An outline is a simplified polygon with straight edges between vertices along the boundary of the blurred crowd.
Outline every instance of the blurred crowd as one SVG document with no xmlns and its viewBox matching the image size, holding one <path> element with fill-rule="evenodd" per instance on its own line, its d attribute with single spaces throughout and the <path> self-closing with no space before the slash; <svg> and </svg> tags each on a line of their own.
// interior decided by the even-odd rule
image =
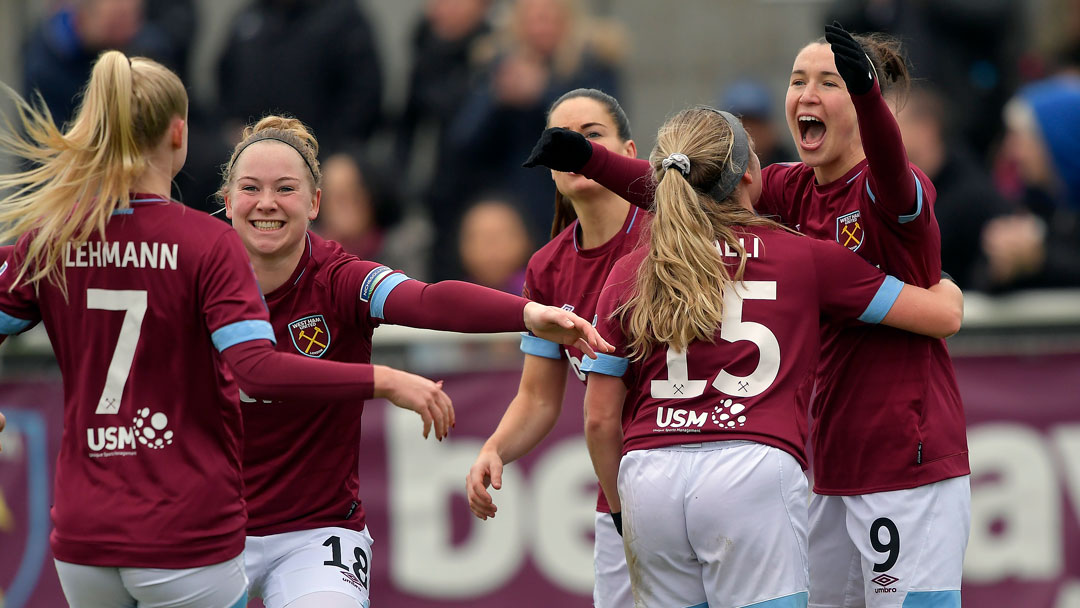
<svg viewBox="0 0 1080 608">
<path fill-rule="evenodd" d="M 211 104 L 193 101 L 189 117 L 191 150 L 173 196 L 207 212 L 218 210 L 219 169 L 245 124 L 269 112 L 292 114 L 310 124 L 320 141 L 324 174 L 322 210 L 315 229 L 361 257 L 374 259 L 426 280 L 461 278 L 513 292 L 520 291 L 524 267 L 531 253 L 548 239 L 555 189 L 547 172 L 519 167 L 545 125 L 547 106 L 562 93 L 577 87 L 599 88 L 619 98 L 628 51 L 626 31 L 615 18 L 593 16 L 584 0 L 428 0 L 411 29 L 408 92 L 399 108 L 383 105 L 384 67 L 369 10 L 359 0 L 250 0 L 228 25 L 227 41 L 214 65 L 217 95 Z M 1080 0 L 1049 0 L 1064 33 L 1050 45 L 1028 40 L 1022 0 L 835 0 L 826 12 L 852 31 L 884 31 L 901 37 L 919 85 L 892 101 L 911 159 L 933 179 L 938 193 L 936 212 L 942 232 L 942 265 L 964 288 L 995 292 L 1019 288 L 1080 286 Z M 24 92 L 38 91 L 59 123 L 70 117 L 96 54 L 111 47 L 157 59 L 190 81 L 190 61 L 200 17 L 195 0 L 74 0 L 61 3 L 28 35 L 23 48 Z M 783 100 L 773 98 L 767 85 L 785 74 L 759 74 L 719 84 L 715 104 L 742 116 L 764 163 L 797 160 L 784 125 L 774 122 Z M 376 154 L 371 143 L 380 137 L 384 143 Z M 640 133 L 646 147 L 653 137 Z"/>
</svg>

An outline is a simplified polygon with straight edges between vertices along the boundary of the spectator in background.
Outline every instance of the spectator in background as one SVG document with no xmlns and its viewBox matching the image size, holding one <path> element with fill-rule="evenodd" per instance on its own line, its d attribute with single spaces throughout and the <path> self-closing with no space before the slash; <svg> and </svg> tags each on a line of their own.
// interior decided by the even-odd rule
<svg viewBox="0 0 1080 608">
<path fill-rule="evenodd" d="M 989 174 L 976 162 L 967 146 L 948 131 L 944 102 L 939 92 L 930 85 L 918 85 L 907 96 L 893 96 L 889 101 L 897 118 L 909 159 L 930 177 L 938 192 L 934 208 L 941 234 L 941 252 L 942 266 L 962 288 L 976 287 L 975 278 L 984 262 L 981 253 L 981 234 L 984 226 L 993 218 L 1008 213 L 1010 206 L 994 188 Z"/>
<path fill-rule="evenodd" d="M 354 142 L 365 142 L 379 124 L 382 94 L 382 74 L 371 25 L 356 0 L 255 0 L 235 17 L 229 29 L 228 40 L 219 60 L 217 78 L 220 107 L 232 140 L 244 123 L 269 111 L 308 117 L 312 129 L 324 138 L 324 149 L 332 151 Z"/>
<path fill-rule="evenodd" d="M 941 87 L 947 106 L 948 121 L 971 147 L 979 158 L 983 158 L 1002 131 L 1001 108 L 1018 84 L 1020 59 L 1025 42 L 1024 12 L 1021 0 L 835 0 L 827 15 L 826 24 L 836 19 L 852 32 L 887 32 L 902 38 L 916 78 L 927 79 Z"/>
<path fill-rule="evenodd" d="M 988 284 L 991 289 L 1080 286 L 1080 75 L 1067 70 L 1058 75 L 1025 87 L 1005 107 L 1005 121 L 1008 131 L 1002 147 L 1004 171 L 1013 170 L 1016 178 L 1011 194 L 1022 203 L 1025 210 L 1017 214 L 997 219 L 989 224 L 983 234 L 983 247 L 989 262 Z"/>
<path fill-rule="evenodd" d="M 774 107 L 772 97 L 764 84 L 752 78 L 745 78 L 736 81 L 724 88 L 719 100 L 718 107 L 740 117 L 744 128 L 754 141 L 757 154 L 763 167 L 778 162 L 787 162 L 798 161 L 798 156 L 789 143 L 789 137 L 784 129 L 778 130 L 774 121 L 772 111 Z"/>
<path fill-rule="evenodd" d="M 178 41 L 164 34 L 158 24 L 145 20 L 143 0 L 81 0 L 64 4 L 39 24 L 29 36 L 23 51 L 24 92 L 28 95 L 39 92 L 56 123 L 61 126 L 72 117 L 80 91 L 89 78 L 93 64 L 102 51 L 111 49 L 120 50 L 131 56 L 143 56 L 153 59 L 178 73 L 183 66 L 176 63 L 177 59 L 186 54 L 186 46 L 178 46 Z M 171 9 L 178 14 L 187 14 L 194 23 L 194 8 L 190 0 L 181 0 Z"/>
<path fill-rule="evenodd" d="M 487 198 L 479 201 L 469 208 L 462 219 L 459 240 L 459 251 L 466 280 L 513 294 L 521 294 L 525 276 L 525 268 L 533 249 L 523 219 L 514 205 L 497 198 Z"/>
<path fill-rule="evenodd" d="M 533 243 L 545 242 L 551 221 L 551 202 L 555 193 L 549 177 L 542 172 L 525 170 L 519 165 L 529 154 L 537 133 L 545 129 L 547 107 L 564 92 L 581 87 L 597 88 L 618 96 L 618 67 L 624 55 L 624 36 L 619 26 L 588 17 L 577 0 L 515 0 L 496 32 L 478 50 L 481 74 L 478 81 L 455 120 L 448 135 L 456 181 L 451 187 L 441 183 L 432 201 L 433 208 L 459 216 L 462 202 L 480 190 L 513 192 Z M 446 237 L 440 232 L 442 242 L 436 242 L 435 260 L 447 255 Z"/>
<path fill-rule="evenodd" d="M 184 78 L 188 77 L 189 62 L 193 45 L 197 32 L 198 20 L 194 0 L 145 0 L 145 20 L 155 28 L 155 34 L 164 37 L 169 53 L 162 57 L 165 64 L 172 66 L 173 70 Z"/>
<path fill-rule="evenodd" d="M 438 132 L 436 164 L 445 156 L 444 129 L 460 108 L 462 101 L 469 92 L 470 76 L 470 53 L 477 40 L 491 32 L 487 17 L 492 0 L 428 0 L 424 11 L 415 26 L 412 38 L 412 61 L 407 98 L 398 126 L 396 148 L 398 162 L 403 166 L 409 166 L 412 156 L 415 133 L 420 126 L 433 126 Z"/>
<path fill-rule="evenodd" d="M 331 155 L 323 165 L 321 212 L 314 229 L 322 236 L 338 242 L 349 253 L 366 260 L 376 260 L 404 271 L 412 277 L 425 276 L 425 256 L 421 253 L 426 235 L 422 233 L 418 235 L 408 222 L 403 222 L 402 201 L 397 186 L 385 171 L 367 159 L 355 148 Z"/>
</svg>

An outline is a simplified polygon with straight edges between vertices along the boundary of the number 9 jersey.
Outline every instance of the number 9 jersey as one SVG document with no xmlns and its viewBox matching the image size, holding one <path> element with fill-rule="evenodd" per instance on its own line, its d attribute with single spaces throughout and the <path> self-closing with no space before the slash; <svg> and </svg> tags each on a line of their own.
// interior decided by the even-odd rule
<svg viewBox="0 0 1080 608">
<path fill-rule="evenodd" d="M 633 292 L 637 270 L 649 250 L 644 246 L 619 261 L 612 270 L 597 305 L 598 330 L 617 350 L 584 363 L 584 370 L 623 378 L 628 390 L 623 412 L 624 454 L 629 451 L 720 440 L 748 440 L 778 448 L 791 454 L 806 469 L 807 406 L 812 388 L 812 373 L 819 355 L 819 325 L 823 318 L 878 323 L 890 309 L 903 285 L 836 243 L 821 241 L 775 229 L 754 227 L 736 229 L 748 255 L 744 280 L 733 285 L 724 293 L 724 318 L 711 343 L 694 341 L 682 352 L 656 344 L 644 359 L 629 361 L 622 325 L 611 315 Z M 723 245 L 718 250 L 732 276 L 739 261 L 737 252 Z"/>
<path fill-rule="evenodd" d="M 64 562 L 107 567 L 191 568 L 223 562 L 240 554 L 244 547 L 246 518 L 242 493 L 240 452 L 241 422 L 237 388 L 217 353 L 244 341 L 275 338 L 243 245 L 230 226 L 203 213 L 154 196 L 132 195 L 131 208 L 117 211 L 107 224 L 104 241 L 95 232 L 86 244 L 67 246 L 60 261 L 66 274 L 67 298 L 48 281 L 11 288 L 27 253 L 27 237 L 19 240 L 14 254 L 0 274 L 0 334 L 19 333 L 42 319 L 51 339 L 64 382 L 64 428 L 56 472 L 51 543 L 54 556 Z"/>
</svg>

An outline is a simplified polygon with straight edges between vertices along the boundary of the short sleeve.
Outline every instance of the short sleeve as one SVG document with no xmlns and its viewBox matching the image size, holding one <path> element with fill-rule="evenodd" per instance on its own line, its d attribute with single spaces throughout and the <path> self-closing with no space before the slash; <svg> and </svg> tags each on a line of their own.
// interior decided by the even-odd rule
<svg viewBox="0 0 1080 608">
<path fill-rule="evenodd" d="M 0 247 L 0 334 L 11 335 L 25 331 L 41 320 L 39 305 L 35 288 L 24 280 L 18 287 L 12 288 L 24 258 L 26 242 L 20 240 L 17 253 L 14 246 Z"/>
<path fill-rule="evenodd" d="M 561 359 L 565 357 L 565 352 L 561 345 L 538 337 L 529 332 L 521 332 L 520 350 L 526 354 L 551 359 Z M 527 265 L 525 273 L 525 281 L 522 288 L 522 297 L 546 305 L 550 305 L 534 265 L 536 258 L 535 254 Z"/>
<path fill-rule="evenodd" d="M 860 320 L 869 323 L 878 323 L 889 311 L 904 284 L 897 279 L 887 275 L 850 250 L 834 242 L 806 238 L 805 242 L 810 246 L 817 279 L 819 306 L 824 313 L 835 318 Z"/>
<path fill-rule="evenodd" d="M 263 339 L 276 342 L 269 318 L 267 308 L 257 284 L 252 266 L 239 238 L 232 229 L 222 234 L 208 251 L 204 253 L 200 262 L 198 278 L 205 324 L 218 351 L 222 351 L 241 342 Z"/>
<path fill-rule="evenodd" d="M 599 334 L 616 349 L 610 354 L 598 353 L 597 359 L 584 359 L 580 370 L 586 373 L 596 373 L 617 377 L 625 377 L 629 366 L 629 360 L 627 356 L 627 342 L 620 320 L 613 315 L 628 295 L 633 284 L 633 273 L 627 269 L 637 266 L 629 263 L 630 259 L 638 256 L 629 255 L 618 262 L 609 275 L 598 300 L 596 311 L 596 327 Z"/>
</svg>

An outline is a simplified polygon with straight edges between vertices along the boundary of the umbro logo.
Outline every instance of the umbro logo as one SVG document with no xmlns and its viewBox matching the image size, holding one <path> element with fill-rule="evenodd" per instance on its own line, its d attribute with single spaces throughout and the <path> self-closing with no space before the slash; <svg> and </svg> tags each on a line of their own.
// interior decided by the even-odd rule
<svg viewBox="0 0 1080 608">
<path fill-rule="evenodd" d="M 882 574 L 870 581 L 879 586 L 879 588 L 875 589 L 875 593 L 894 593 L 897 591 L 895 587 L 889 587 L 900 580 L 897 578 L 886 574 Z"/>
<path fill-rule="evenodd" d="M 899 579 L 886 574 L 883 574 L 879 576 L 870 581 L 882 587 L 886 587 L 891 585 L 894 583 L 899 581 Z"/>
</svg>

